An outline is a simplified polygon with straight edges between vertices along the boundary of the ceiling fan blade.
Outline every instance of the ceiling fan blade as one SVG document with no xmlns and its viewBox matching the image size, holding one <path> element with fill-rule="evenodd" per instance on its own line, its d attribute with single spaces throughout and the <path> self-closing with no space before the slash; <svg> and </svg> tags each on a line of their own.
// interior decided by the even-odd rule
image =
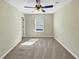
<svg viewBox="0 0 79 59">
<path fill-rule="evenodd" d="M 46 12 L 46 11 L 42 9 L 42 12 Z"/>
<path fill-rule="evenodd" d="M 50 5 L 46 6 L 42 6 L 41 8 L 52 8 L 53 6 L 54 5 Z"/>
<path fill-rule="evenodd" d="M 34 7 L 28 6 L 24 6 L 24 8 L 36 8 Z"/>
</svg>

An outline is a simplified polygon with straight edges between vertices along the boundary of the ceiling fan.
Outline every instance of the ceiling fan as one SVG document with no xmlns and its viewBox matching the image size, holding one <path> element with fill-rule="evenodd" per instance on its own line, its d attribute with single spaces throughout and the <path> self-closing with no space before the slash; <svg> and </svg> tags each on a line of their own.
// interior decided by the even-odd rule
<svg viewBox="0 0 79 59">
<path fill-rule="evenodd" d="M 36 4 L 35 7 L 25 6 L 23 7 L 26 8 L 36 8 L 37 11 L 41 10 L 43 12 L 47 12 L 43 9 L 46 8 L 53 8 L 53 5 L 42 6 L 41 4 L 41 0 L 36 0 Z"/>
</svg>

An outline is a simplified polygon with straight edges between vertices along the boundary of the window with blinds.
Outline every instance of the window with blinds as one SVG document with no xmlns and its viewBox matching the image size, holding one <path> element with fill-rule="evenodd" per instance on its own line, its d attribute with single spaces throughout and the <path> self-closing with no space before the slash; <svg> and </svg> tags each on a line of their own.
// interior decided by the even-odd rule
<svg viewBox="0 0 79 59">
<path fill-rule="evenodd" d="M 35 15 L 35 32 L 44 32 L 44 15 Z"/>
</svg>

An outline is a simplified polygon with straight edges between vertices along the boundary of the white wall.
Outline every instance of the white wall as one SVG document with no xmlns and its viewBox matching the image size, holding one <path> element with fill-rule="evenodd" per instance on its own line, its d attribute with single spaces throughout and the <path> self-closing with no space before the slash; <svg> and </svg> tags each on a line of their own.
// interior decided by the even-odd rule
<svg viewBox="0 0 79 59">
<path fill-rule="evenodd" d="M 73 0 L 71 3 L 64 7 L 60 10 L 55 13 L 54 16 L 54 34 L 55 38 L 59 41 L 70 51 L 71 51 L 74 56 L 79 57 L 79 0 Z"/>
<path fill-rule="evenodd" d="M 25 27 L 24 31 L 25 31 L 24 37 L 52 37 L 53 35 L 53 19 L 52 14 L 47 14 L 49 15 L 46 14 L 44 18 L 44 28 L 45 28 L 44 32 L 40 33 L 37 32 L 36 34 L 35 29 L 35 22 L 34 24 L 35 20 L 35 15 L 28 14 L 27 16 L 25 13 Z"/>
<path fill-rule="evenodd" d="M 21 30 L 21 18 L 22 14 L 17 10 L 13 7 L 6 3 L 2 0 L 0 2 L 0 57 L 4 56 L 4 54 L 8 51 L 20 41 L 21 39 L 22 34 L 20 33 L 22 33 Z"/>
</svg>

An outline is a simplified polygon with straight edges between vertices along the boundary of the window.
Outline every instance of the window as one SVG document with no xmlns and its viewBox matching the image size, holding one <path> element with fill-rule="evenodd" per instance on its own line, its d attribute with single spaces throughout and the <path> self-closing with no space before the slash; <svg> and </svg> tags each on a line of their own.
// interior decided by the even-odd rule
<svg viewBox="0 0 79 59">
<path fill-rule="evenodd" d="M 35 15 L 35 32 L 44 32 L 44 15 Z"/>
</svg>

